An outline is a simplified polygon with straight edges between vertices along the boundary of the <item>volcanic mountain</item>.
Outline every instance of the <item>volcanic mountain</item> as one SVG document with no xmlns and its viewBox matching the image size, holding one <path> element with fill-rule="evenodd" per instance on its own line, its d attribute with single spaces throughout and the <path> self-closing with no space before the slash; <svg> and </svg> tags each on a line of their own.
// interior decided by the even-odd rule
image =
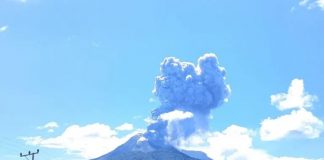
<svg viewBox="0 0 324 160">
<path fill-rule="evenodd" d="M 92 160 L 211 160 L 211 159 L 207 157 L 204 153 L 196 151 L 181 151 L 170 145 L 161 146 L 157 146 L 153 145 L 147 140 L 143 134 L 137 134 L 131 138 L 125 143 L 121 145 L 111 152 L 99 157 Z"/>
<path fill-rule="evenodd" d="M 183 62 L 174 57 L 168 57 L 163 60 L 160 66 L 160 74 L 155 79 L 153 93 L 160 102 L 160 106 L 152 111 L 150 118 L 152 122 L 148 124 L 146 133 L 136 135 L 131 138 L 125 143 L 118 147 L 113 151 L 94 160 L 210 160 L 203 152 L 180 150 L 169 144 L 179 144 L 181 139 L 185 139 L 197 132 L 204 132 L 209 130 L 208 122 L 210 119 L 211 110 L 218 107 L 222 104 L 227 101 L 230 93 L 230 87 L 225 83 L 226 74 L 225 69 L 219 63 L 216 54 L 205 54 L 198 59 L 197 65 L 189 62 Z"/>
</svg>

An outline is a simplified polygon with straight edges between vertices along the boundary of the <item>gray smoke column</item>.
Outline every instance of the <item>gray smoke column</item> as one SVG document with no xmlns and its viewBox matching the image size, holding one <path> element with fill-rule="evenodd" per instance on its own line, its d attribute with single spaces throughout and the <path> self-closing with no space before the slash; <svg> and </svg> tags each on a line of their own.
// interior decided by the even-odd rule
<svg viewBox="0 0 324 160">
<path fill-rule="evenodd" d="M 225 69 L 220 66 L 216 54 L 206 54 L 199 58 L 197 66 L 192 63 L 186 62 L 182 62 L 178 59 L 173 57 L 168 57 L 163 60 L 160 67 L 160 74 L 156 78 L 153 93 L 159 99 L 161 106 L 152 111 L 152 122 L 149 126 L 145 135 L 146 137 L 152 145 L 160 146 L 167 145 L 177 145 L 178 140 L 181 138 L 185 138 L 196 132 L 202 132 L 208 130 L 208 121 L 211 110 L 221 105 L 225 101 L 226 101 L 230 93 L 230 88 L 225 82 Z"/>
</svg>

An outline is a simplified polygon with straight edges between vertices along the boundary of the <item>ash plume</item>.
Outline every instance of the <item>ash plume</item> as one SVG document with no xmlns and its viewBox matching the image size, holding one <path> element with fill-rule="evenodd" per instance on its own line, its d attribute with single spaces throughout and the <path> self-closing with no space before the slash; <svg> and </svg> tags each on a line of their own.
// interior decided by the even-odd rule
<svg viewBox="0 0 324 160">
<path fill-rule="evenodd" d="M 186 138 L 194 133 L 208 131 L 208 122 L 211 110 L 219 106 L 226 101 L 230 93 L 230 87 L 225 82 L 225 69 L 220 66 L 216 54 L 205 54 L 198 59 L 198 65 L 188 62 L 183 62 L 174 57 L 168 57 L 163 60 L 160 67 L 160 74 L 156 78 L 153 93 L 160 101 L 161 105 L 153 111 L 151 116 L 152 122 L 148 127 L 145 136 L 151 144 L 157 146 L 172 145 L 176 145 L 181 138 Z"/>
</svg>

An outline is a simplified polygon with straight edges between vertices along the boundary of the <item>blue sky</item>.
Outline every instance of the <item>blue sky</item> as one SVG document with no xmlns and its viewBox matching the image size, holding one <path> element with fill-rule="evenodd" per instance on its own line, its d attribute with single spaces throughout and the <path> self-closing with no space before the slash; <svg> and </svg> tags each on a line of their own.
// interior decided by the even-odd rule
<svg viewBox="0 0 324 160">
<path fill-rule="evenodd" d="M 323 0 L 315 1 L 282 0 L 266 1 L 241 1 L 235 2 L 210 0 L 196 1 L 173 0 L 159 1 L 95 1 L 28 0 L 24 1 L 14 0 L 0 0 L 0 127 L 0 159 L 17 160 L 19 153 L 40 148 L 39 159 L 49 160 L 70 158 L 81 159 L 89 155 L 82 150 L 56 144 L 57 150 L 42 143 L 26 144 L 28 138 L 40 136 L 42 140 L 62 136 L 66 129 L 74 125 L 82 127 L 88 126 L 105 130 L 109 126 L 112 132 L 117 132 L 119 138 L 125 137 L 138 129 L 146 128 L 145 118 L 149 117 L 151 110 L 160 105 L 152 93 L 154 79 L 159 73 L 160 62 L 166 57 L 173 56 L 185 61 L 196 63 L 197 59 L 205 53 L 210 52 L 217 54 L 220 64 L 227 69 L 227 81 L 232 90 L 229 102 L 214 110 L 210 126 L 212 132 L 221 132 L 233 124 L 254 131 L 253 146 L 275 156 L 303 157 L 308 158 L 324 158 L 324 153 L 321 148 L 324 144 L 323 133 L 314 139 L 305 136 L 294 136 L 272 141 L 265 141 L 258 135 L 262 122 L 269 117 L 273 119 L 290 113 L 290 110 L 281 111 L 271 104 L 270 96 L 279 93 L 286 93 L 293 79 L 302 79 L 307 94 L 318 97 L 307 110 L 320 120 L 324 121 L 324 107 L 321 100 L 324 98 L 323 77 L 324 59 L 323 35 L 324 21 L 324 4 Z M 51 132 L 42 126 L 50 122 L 55 122 L 59 125 Z M 124 131 L 117 131 L 116 127 L 126 123 L 134 125 Z"/>
</svg>

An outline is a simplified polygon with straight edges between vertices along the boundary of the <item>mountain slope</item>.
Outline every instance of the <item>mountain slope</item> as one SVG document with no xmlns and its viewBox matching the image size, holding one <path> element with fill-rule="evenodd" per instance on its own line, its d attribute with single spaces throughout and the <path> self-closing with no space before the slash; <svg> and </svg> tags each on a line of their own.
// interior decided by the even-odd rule
<svg viewBox="0 0 324 160">
<path fill-rule="evenodd" d="M 198 158 L 196 159 L 203 160 L 213 160 L 207 156 L 204 152 L 198 151 L 183 150 L 181 150 L 181 152 L 191 157 Z"/>
</svg>

